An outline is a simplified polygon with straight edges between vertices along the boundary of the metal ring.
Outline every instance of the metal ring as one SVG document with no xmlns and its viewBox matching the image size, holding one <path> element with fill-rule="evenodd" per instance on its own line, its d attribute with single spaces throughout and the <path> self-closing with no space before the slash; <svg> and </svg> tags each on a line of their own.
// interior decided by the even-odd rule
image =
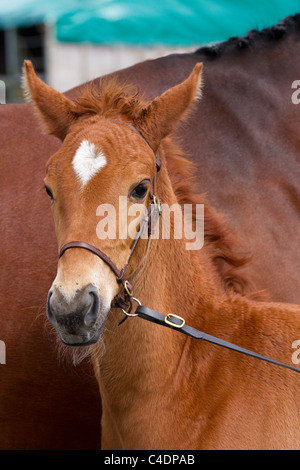
<svg viewBox="0 0 300 470">
<path fill-rule="evenodd" d="M 129 317 L 134 317 L 138 315 L 137 313 L 132 314 L 128 313 L 122 308 L 123 309 L 121 309 L 123 313 Z M 136 301 L 138 305 L 141 306 L 141 302 L 136 298 L 135 297 L 131 297 L 131 299 L 135 301 L 135 303 Z"/>
</svg>

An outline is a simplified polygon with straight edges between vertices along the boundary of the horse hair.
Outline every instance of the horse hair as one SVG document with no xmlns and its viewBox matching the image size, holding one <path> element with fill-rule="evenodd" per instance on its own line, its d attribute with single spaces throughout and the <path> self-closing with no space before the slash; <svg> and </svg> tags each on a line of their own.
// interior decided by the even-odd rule
<svg viewBox="0 0 300 470">
<path fill-rule="evenodd" d="M 284 19 L 275 25 L 264 29 L 260 31 L 255 29 L 250 30 L 244 37 L 232 37 L 225 41 L 211 46 L 205 46 L 200 48 L 195 51 L 196 54 L 201 54 L 210 59 L 215 59 L 222 56 L 225 53 L 242 51 L 253 46 L 270 41 L 279 40 L 289 34 L 300 31 L 300 14 L 298 13 L 293 16 L 289 16 Z"/>
</svg>

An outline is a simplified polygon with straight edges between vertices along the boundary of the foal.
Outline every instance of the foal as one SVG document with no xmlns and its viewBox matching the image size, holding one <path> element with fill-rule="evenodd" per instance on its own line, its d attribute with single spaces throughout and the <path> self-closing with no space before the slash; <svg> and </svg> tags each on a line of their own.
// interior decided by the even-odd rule
<svg viewBox="0 0 300 470">
<path fill-rule="evenodd" d="M 165 315 L 172 313 L 184 318 L 187 324 L 208 333 L 288 364 L 292 363 L 294 341 L 300 339 L 300 307 L 290 305 L 256 302 L 244 296 L 225 289 L 216 262 L 218 258 L 226 257 L 212 233 L 200 251 L 186 250 L 186 238 L 176 238 L 171 230 L 171 239 L 163 239 L 161 223 L 157 223 L 155 236 L 150 240 L 142 236 L 134 249 L 131 237 L 99 238 L 97 232 L 102 204 L 111 204 L 116 213 L 116 232 L 125 234 L 127 227 L 119 206 L 119 195 L 126 201 L 130 210 L 141 204 L 147 209 L 155 196 L 168 206 L 183 202 L 187 193 L 188 181 L 181 181 L 182 172 L 187 177 L 188 173 L 174 143 L 168 138 L 179 121 L 185 118 L 200 95 L 201 79 L 201 64 L 197 64 L 186 80 L 147 104 L 127 87 L 111 82 L 101 84 L 99 90 L 91 89 L 73 102 L 43 83 L 35 74 L 31 62 L 25 63 L 25 79 L 28 93 L 46 132 L 58 137 L 63 141 L 62 148 L 48 161 L 45 187 L 51 198 L 59 249 L 63 249 L 59 260 L 57 275 L 49 292 L 47 307 L 48 315 L 63 342 L 70 345 L 90 345 L 92 361 L 99 384 L 103 408 L 102 425 L 102 449 L 295 449 L 300 447 L 300 420 L 298 393 L 300 379 L 297 373 L 202 342 L 138 318 L 130 318 L 119 326 L 123 315 L 120 308 L 112 308 L 121 305 L 119 291 L 131 294 L 145 305 Z M 205 223 L 215 216 L 207 205 Z M 135 218 L 129 214 L 126 224 L 131 225 Z M 144 220 L 141 214 L 136 225 L 143 226 Z M 126 271 L 120 269 L 128 263 Z"/>
</svg>

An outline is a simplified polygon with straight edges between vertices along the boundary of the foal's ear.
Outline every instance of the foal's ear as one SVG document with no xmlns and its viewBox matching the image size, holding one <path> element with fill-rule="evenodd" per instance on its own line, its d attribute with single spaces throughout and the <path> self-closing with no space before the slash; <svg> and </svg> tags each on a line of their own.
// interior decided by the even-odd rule
<svg viewBox="0 0 300 470">
<path fill-rule="evenodd" d="M 38 78 L 35 72 L 31 61 L 26 60 L 24 63 L 24 74 L 23 79 L 25 94 L 29 101 L 33 102 L 43 129 L 47 134 L 51 134 L 63 140 L 65 137 L 71 125 L 76 119 L 75 106 L 73 102 L 57 91 L 53 89 Z"/>
<path fill-rule="evenodd" d="M 136 126 L 142 130 L 143 134 L 155 152 L 156 151 L 162 139 L 173 131 L 177 123 L 185 117 L 193 104 L 196 100 L 201 98 L 202 70 L 202 63 L 197 63 L 189 77 L 185 81 L 174 87 L 168 90 L 160 96 L 155 99 L 147 108 L 142 111 L 141 115 L 137 118 Z"/>
</svg>

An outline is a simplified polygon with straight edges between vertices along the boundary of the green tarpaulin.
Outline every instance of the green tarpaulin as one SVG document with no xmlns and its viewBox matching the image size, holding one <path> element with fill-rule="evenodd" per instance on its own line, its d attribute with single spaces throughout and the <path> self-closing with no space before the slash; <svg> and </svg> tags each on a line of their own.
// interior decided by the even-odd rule
<svg viewBox="0 0 300 470">
<path fill-rule="evenodd" d="M 30 25 L 40 22 L 55 24 L 56 36 L 59 41 L 68 42 L 87 42 L 105 44 L 115 44 L 120 43 L 149 46 L 158 45 L 181 45 L 186 46 L 224 40 L 232 36 L 244 35 L 249 29 L 256 28 L 261 29 L 275 24 L 288 15 L 297 13 L 300 9 L 300 0 L 245 0 L 241 1 L 235 0 L 112 0 L 15 0 L 7 1 L 1 0 L 0 17 L 0 27 L 10 27 Z"/>
</svg>

